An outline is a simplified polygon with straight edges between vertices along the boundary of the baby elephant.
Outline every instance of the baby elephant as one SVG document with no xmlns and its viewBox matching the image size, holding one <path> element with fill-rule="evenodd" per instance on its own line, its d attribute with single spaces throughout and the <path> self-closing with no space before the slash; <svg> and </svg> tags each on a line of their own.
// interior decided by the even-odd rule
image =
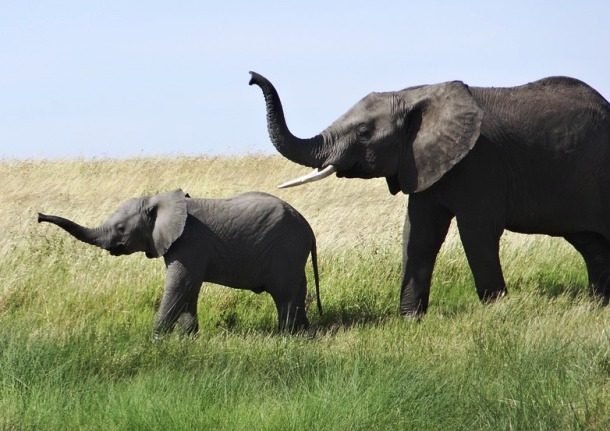
<svg viewBox="0 0 610 431">
<path fill-rule="evenodd" d="M 79 240 L 108 250 L 112 255 L 124 255 L 142 251 L 150 258 L 163 256 L 167 270 L 165 288 L 154 326 L 155 335 L 171 331 L 177 322 L 188 334 L 198 331 L 197 302 L 202 282 L 206 281 L 240 289 L 248 289 L 257 293 L 268 292 L 274 300 L 278 313 L 279 329 L 293 331 L 307 328 L 309 324 L 305 313 L 306 282 L 305 265 L 311 252 L 318 310 L 321 314 L 315 235 L 303 216 L 287 203 L 271 195 L 257 192 L 246 193 L 227 199 L 192 199 L 180 189 L 174 191 L 131 199 L 122 204 L 110 218 L 97 228 L 86 228 L 62 217 L 39 214 L 38 221 L 56 224 Z"/>
</svg>

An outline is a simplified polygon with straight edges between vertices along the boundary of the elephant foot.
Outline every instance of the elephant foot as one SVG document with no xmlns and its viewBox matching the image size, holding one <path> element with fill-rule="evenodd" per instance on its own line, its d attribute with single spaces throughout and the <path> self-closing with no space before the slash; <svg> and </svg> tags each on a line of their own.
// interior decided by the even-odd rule
<svg viewBox="0 0 610 431">
<path fill-rule="evenodd" d="M 610 297 L 608 296 L 597 296 L 596 298 L 601 306 L 603 307 L 607 307 L 609 305 L 610 301 Z"/>
<path fill-rule="evenodd" d="M 413 322 L 417 323 L 421 321 L 426 313 L 419 312 L 421 313 L 402 312 L 401 310 L 401 316 L 405 322 Z"/>
<path fill-rule="evenodd" d="M 603 306 L 608 306 L 610 301 L 610 277 L 606 277 L 603 283 L 594 283 L 590 285 L 589 291 L 592 298 L 597 301 Z"/>
<path fill-rule="evenodd" d="M 400 309 L 400 314 L 405 318 L 410 319 L 414 319 L 419 320 L 426 314 L 428 305 L 428 298 L 415 300 L 408 300 L 408 297 L 401 300 Z"/>
<path fill-rule="evenodd" d="M 309 328 L 309 324 L 308 320 L 306 316 L 304 307 L 296 307 L 295 309 L 280 313 L 279 318 L 279 322 L 278 327 L 280 332 L 287 332 L 292 334 L 303 331 L 307 330 Z"/>
<path fill-rule="evenodd" d="M 306 331 L 309 329 L 309 323 L 306 319 L 296 322 L 284 322 L 284 324 L 279 326 L 279 331 L 287 333 L 294 334 Z"/>
<path fill-rule="evenodd" d="M 502 298 L 506 297 L 508 294 L 506 287 L 501 287 L 503 288 L 492 290 L 487 290 L 482 293 L 479 293 L 479 297 L 482 303 L 486 304 L 490 304 L 494 303 Z"/>
<path fill-rule="evenodd" d="M 608 289 L 603 290 L 599 289 L 591 289 L 590 292 L 590 297 L 599 304 L 603 307 L 608 306 L 610 302 L 610 292 L 607 291 Z"/>
<path fill-rule="evenodd" d="M 181 335 L 192 336 L 196 335 L 199 329 L 197 316 L 188 313 L 184 313 L 177 321 L 177 326 L 179 327 Z"/>
</svg>

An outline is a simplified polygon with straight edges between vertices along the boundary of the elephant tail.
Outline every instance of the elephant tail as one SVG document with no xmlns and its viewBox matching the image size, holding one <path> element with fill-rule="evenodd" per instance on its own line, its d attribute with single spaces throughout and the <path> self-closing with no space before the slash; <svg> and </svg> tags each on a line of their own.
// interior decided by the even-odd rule
<svg viewBox="0 0 610 431">
<path fill-rule="evenodd" d="M 320 297 L 319 286 L 319 276 L 317 260 L 317 248 L 315 236 L 313 238 L 311 250 L 312 265 L 313 269 L 315 285 L 316 289 L 316 298 L 318 310 L 320 315 L 322 315 L 322 306 Z"/>
</svg>

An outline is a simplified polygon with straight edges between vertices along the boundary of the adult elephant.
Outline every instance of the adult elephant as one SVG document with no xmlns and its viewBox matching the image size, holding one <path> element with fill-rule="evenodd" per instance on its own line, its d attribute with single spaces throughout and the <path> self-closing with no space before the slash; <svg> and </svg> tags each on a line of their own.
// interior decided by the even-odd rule
<svg viewBox="0 0 610 431">
<path fill-rule="evenodd" d="M 521 86 L 506 88 L 471 87 L 459 81 L 413 87 L 398 91 L 369 94 L 321 133 L 309 139 L 300 139 L 291 134 L 286 124 L 280 99 L 273 85 L 261 75 L 251 72 L 250 85 L 255 84 L 262 89 L 266 103 L 268 129 L 271 140 L 279 152 L 292 161 L 316 169 L 313 173 L 281 185 L 285 187 L 320 179 L 333 173 L 340 177 L 357 178 L 385 177 L 390 192 L 410 194 L 404 227 L 403 262 L 400 302 L 401 314 L 418 315 L 427 312 L 432 272 L 437 254 L 445 238 L 452 218 L 456 218 L 460 236 L 474 279 L 479 298 L 486 303 L 506 294 L 506 287 L 499 258 L 499 239 L 504 229 L 524 233 L 536 233 L 563 237 L 581 253 L 586 264 L 591 291 L 607 304 L 610 292 L 610 105 L 599 93 L 581 81 L 565 77 L 550 77 Z"/>
</svg>

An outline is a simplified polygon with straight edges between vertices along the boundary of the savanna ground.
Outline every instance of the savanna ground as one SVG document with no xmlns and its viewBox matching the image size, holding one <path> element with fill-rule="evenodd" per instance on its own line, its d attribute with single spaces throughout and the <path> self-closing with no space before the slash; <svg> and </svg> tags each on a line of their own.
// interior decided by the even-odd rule
<svg viewBox="0 0 610 431">
<path fill-rule="evenodd" d="M 505 233 L 500 248 L 510 296 L 491 306 L 480 305 L 454 227 L 442 249 L 434 275 L 429 315 L 419 322 L 398 317 L 401 230 L 406 197 L 389 195 L 383 180 L 330 180 L 296 189 L 276 190 L 275 185 L 303 171 L 280 158 L 251 156 L 239 158 L 194 158 L 0 163 L 0 429 L 106 429 L 365 430 L 373 429 L 454 430 L 529 430 L 610 429 L 610 309 L 599 307 L 586 296 L 586 276 L 581 258 L 559 239 Z M 311 333 L 291 337 L 275 333 L 276 314 L 270 297 L 206 284 L 200 296 L 200 334 L 192 339 L 173 335 L 154 343 L 151 339 L 152 319 L 162 292 L 165 268 L 161 259 L 149 260 L 142 255 L 118 257 L 78 242 L 54 226 L 36 224 L 37 211 L 67 216 L 87 225 L 97 225 L 127 198 L 180 187 L 197 197 L 223 197 L 254 189 L 270 192 L 290 202 L 308 218 L 318 238 L 322 300 L 326 312 L 320 316 L 312 302 L 309 312 Z"/>
</svg>

